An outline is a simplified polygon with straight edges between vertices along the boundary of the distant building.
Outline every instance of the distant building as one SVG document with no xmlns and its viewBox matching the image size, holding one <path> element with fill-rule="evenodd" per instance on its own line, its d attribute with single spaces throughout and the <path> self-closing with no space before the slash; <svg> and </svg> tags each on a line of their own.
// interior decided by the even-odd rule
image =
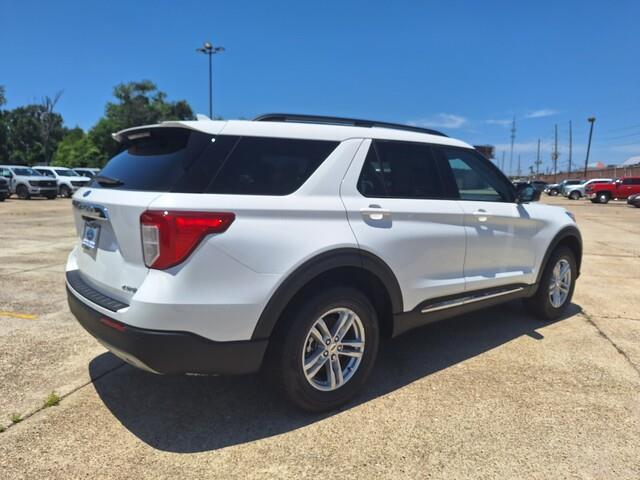
<svg viewBox="0 0 640 480">
<path fill-rule="evenodd" d="M 634 156 L 632 157 L 631 157 L 621 164 L 620 166 L 630 166 L 640 164 L 640 156 Z"/>
</svg>

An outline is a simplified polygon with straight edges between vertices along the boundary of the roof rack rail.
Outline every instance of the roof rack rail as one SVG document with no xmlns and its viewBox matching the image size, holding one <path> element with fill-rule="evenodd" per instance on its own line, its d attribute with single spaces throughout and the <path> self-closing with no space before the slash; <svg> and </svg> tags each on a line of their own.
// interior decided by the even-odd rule
<svg viewBox="0 0 640 480">
<path fill-rule="evenodd" d="M 315 124 L 340 125 L 364 127 L 375 127 L 409 131 L 447 137 L 445 133 L 430 129 L 408 125 L 385 122 L 371 120 L 326 116 L 298 114 L 276 113 L 261 114 L 252 120 L 257 121 L 282 122 L 310 123 Z"/>
</svg>

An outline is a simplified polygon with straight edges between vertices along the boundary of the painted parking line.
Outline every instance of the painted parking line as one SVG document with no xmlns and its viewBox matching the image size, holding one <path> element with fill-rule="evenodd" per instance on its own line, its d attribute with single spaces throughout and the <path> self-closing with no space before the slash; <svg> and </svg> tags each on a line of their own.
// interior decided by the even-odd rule
<svg viewBox="0 0 640 480">
<path fill-rule="evenodd" d="M 0 311 L 0 317 L 7 317 L 18 318 L 22 319 L 33 320 L 37 319 L 37 316 L 32 314 L 20 313 L 16 312 L 4 311 Z"/>
</svg>

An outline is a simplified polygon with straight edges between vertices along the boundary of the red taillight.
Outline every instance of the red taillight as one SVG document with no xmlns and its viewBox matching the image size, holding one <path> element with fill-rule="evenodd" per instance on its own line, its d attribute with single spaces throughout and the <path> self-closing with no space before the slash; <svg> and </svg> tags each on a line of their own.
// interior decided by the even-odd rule
<svg viewBox="0 0 640 480">
<path fill-rule="evenodd" d="M 158 269 L 165 269 L 176 265 L 184 261 L 206 235 L 216 233 L 222 233 L 227 230 L 235 218 L 235 214 L 228 212 L 196 212 L 174 211 L 155 211 L 151 210 L 143 213 L 140 218 L 143 253 L 145 263 L 148 267 Z"/>
<path fill-rule="evenodd" d="M 122 324 L 116 321 L 106 317 L 100 317 L 100 322 L 120 332 L 124 332 L 127 328 Z"/>
</svg>

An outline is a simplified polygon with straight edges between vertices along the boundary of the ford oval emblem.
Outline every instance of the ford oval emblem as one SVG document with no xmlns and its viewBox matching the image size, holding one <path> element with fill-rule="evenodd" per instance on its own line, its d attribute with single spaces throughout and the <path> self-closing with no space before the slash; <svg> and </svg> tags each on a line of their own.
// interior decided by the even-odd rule
<svg viewBox="0 0 640 480">
<path fill-rule="evenodd" d="M 88 190 L 83 193 L 83 197 L 87 197 L 89 194 L 90 196 L 91 190 Z"/>
</svg>

